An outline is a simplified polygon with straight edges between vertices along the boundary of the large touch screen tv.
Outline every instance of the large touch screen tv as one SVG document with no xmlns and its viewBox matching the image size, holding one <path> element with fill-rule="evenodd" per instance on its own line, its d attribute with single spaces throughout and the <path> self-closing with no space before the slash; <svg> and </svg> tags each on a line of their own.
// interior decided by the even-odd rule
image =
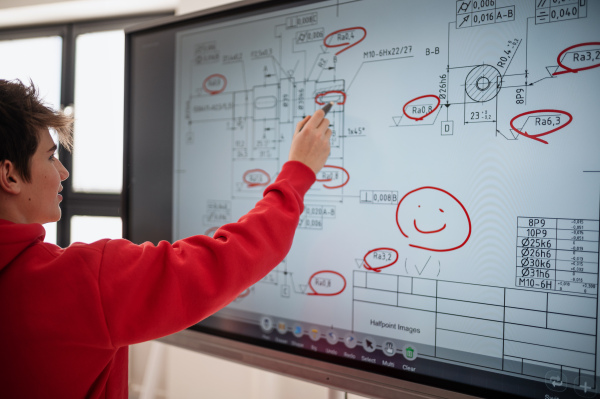
<svg viewBox="0 0 600 399">
<path fill-rule="evenodd" d="M 186 347 L 370 397 L 463 397 L 590 398 L 598 394 L 598 306 L 600 185 L 600 2 L 583 0 L 437 0 L 330 0 L 326 1 L 248 1 L 132 28 L 127 33 L 125 235 L 134 242 L 174 240 L 197 234 L 211 235 L 220 225 L 235 221 L 252 208 L 286 161 L 295 124 L 330 100 L 335 103 L 329 116 L 333 133 L 330 158 L 305 198 L 305 206 L 290 253 L 280 265 L 221 312 L 166 340 Z"/>
</svg>

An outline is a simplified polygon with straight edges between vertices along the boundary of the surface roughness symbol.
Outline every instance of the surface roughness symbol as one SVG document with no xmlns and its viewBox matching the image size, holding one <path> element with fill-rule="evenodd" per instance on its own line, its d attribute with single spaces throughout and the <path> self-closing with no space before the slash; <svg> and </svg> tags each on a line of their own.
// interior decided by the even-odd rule
<svg viewBox="0 0 600 399">
<path fill-rule="evenodd" d="M 243 181 L 249 188 L 254 187 L 267 186 L 271 182 L 271 178 L 269 174 L 265 171 L 261 169 L 253 169 L 245 172 L 243 176 Z"/>
<path fill-rule="evenodd" d="M 600 59 L 599 55 L 600 42 L 586 42 L 568 47 L 559 53 L 557 57 L 557 64 L 565 70 L 553 72 L 553 75 L 559 75 L 567 73 L 577 73 L 586 70 L 600 67 Z M 583 63 L 583 66 L 579 65 L 575 63 Z M 590 47 L 594 47 L 591 49 L 586 49 L 586 47 Z M 566 56 L 571 53 L 571 58 Z M 567 66 L 566 64 L 571 64 L 571 66 Z"/>
<path fill-rule="evenodd" d="M 335 296 L 341 294 L 345 289 L 347 285 L 347 282 L 344 276 L 338 272 L 330 270 L 322 270 L 311 275 L 308 282 L 308 286 L 312 292 L 307 292 L 307 295 L 316 296 Z"/>
<path fill-rule="evenodd" d="M 573 119 L 572 115 L 568 112 L 554 109 L 543 109 L 530 111 L 520 114 L 511 119 L 510 125 L 513 130 L 522 136 L 547 144 L 549 143 L 540 137 L 548 135 L 562 129 L 571 123 Z M 523 117 L 527 117 L 521 128 L 515 127 L 515 124 L 518 119 Z M 527 128 L 529 132 L 526 131 Z"/>
<path fill-rule="evenodd" d="M 352 27 L 338 30 L 331 33 L 324 38 L 323 43 L 327 48 L 334 48 L 341 47 L 343 48 L 335 53 L 336 56 L 345 51 L 355 46 L 364 40 L 367 34 L 366 28 L 361 27 Z"/>
<path fill-rule="evenodd" d="M 395 264 L 398 260 L 399 254 L 395 249 L 391 248 L 382 247 L 371 250 L 367 252 L 363 259 L 363 265 L 366 270 L 377 272 L 381 272 L 382 269 L 389 267 Z"/>
</svg>

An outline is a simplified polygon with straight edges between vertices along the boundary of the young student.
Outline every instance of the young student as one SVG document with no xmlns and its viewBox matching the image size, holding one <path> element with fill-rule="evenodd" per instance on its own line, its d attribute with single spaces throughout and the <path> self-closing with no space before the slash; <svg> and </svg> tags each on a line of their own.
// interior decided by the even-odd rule
<svg viewBox="0 0 600 399">
<path fill-rule="evenodd" d="M 252 210 L 237 222 L 222 226 L 212 237 L 200 235 L 170 243 L 136 245 L 123 239 L 113 240 L 106 239 L 90 244 L 75 243 L 64 249 L 44 242 L 45 231 L 42 224 L 59 220 L 62 184 L 69 174 L 55 155 L 57 147 L 47 129 L 55 129 L 61 143 L 68 148 L 71 142 L 71 119 L 50 109 L 42 103 L 34 86 L 27 86 L 18 81 L 0 80 L 0 398 L 126 398 L 128 394 L 128 345 L 168 335 L 193 325 L 226 305 L 280 263 L 289 250 L 303 207 L 303 199 L 329 155 L 331 131 L 322 111 L 317 111 L 299 123 L 293 137 L 289 156 L 275 182 L 266 189 L 263 197 Z"/>
</svg>

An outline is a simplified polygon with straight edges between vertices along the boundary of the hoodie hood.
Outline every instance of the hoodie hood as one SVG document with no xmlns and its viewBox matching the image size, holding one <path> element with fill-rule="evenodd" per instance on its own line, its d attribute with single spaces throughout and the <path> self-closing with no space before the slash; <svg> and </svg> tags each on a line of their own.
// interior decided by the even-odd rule
<svg viewBox="0 0 600 399">
<path fill-rule="evenodd" d="M 4 269 L 10 263 L 21 253 L 27 248 L 37 241 L 43 241 L 45 234 L 45 230 L 41 224 L 18 224 L 0 219 L 0 270 Z"/>
</svg>

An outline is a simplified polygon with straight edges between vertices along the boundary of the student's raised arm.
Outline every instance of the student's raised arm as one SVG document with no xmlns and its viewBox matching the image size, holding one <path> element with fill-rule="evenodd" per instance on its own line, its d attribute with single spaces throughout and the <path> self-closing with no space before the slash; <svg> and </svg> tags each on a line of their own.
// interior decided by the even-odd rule
<svg viewBox="0 0 600 399">
<path fill-rule="evenodd" d="M 315 174 L 319 172 L 324 165 L 330 153 L 330 140 L 332 132 L 329 128 L 330 121 L 325 118 L 325 112 L 319 108 L 312 116 L 305 117 L 296 127 L 289 155 L 289 160 L 294 160 L 302 162 L 313 170 Z"/>
<path fill-rule="evenodd" d="M 98 273 L 98 283 L 108 331 L 113 345 L 117 347 L 160 337 L 191 326 L 225 306 L 246 289 L 261 279 L 282 261 L 288 253 L 304 207 L 303 197 L 315 181 L 317 172 L 323 167 L 329 154 L 331 130 L 322 110 L 298 123 L 292 142 L 289 159 L 283 166 L 275 182 L 266 188 L 262 198 L 255 207 L 237 221 L 220 227 L 212 237 L 200 235 L 169 243 L 164 241 L 155 246 L 149 243 L 135 245 L 125 240 L 107 240 L 102 250 L 103 254 Z"/>
</svg>

